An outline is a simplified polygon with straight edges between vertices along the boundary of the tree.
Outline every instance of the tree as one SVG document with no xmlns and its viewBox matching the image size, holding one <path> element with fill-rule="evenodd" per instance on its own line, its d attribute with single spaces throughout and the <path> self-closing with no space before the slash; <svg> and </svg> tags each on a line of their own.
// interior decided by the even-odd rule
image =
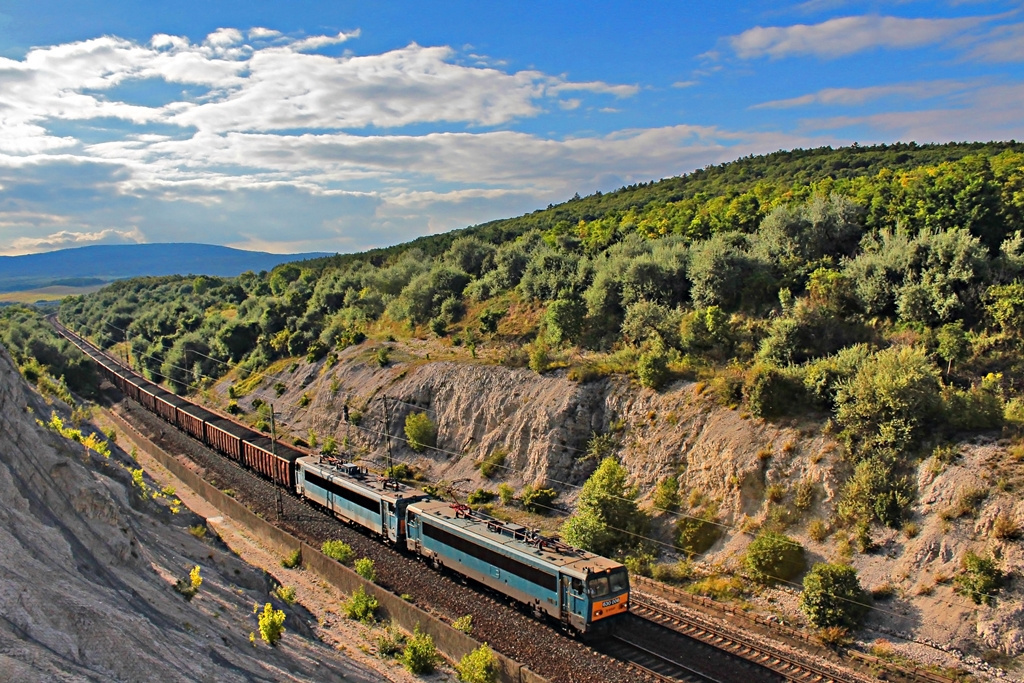
<svg viewBox="0 0 1024 683">
<path fill-rule="evenodd" d="M 804 579 L 800 607 L 813 625 L 819 628 L 838 627 L 852 629 L 857 627 L 868 608 L 866 601 L 867 596 L 861 587 L 855 568 L 840 564 L 816 563 Z"/>
<path fill-rule="evenodd" d="M 544 318 L 547 324 L 547 338 L 556 345 L 565 342 L 575 342 L 583 331 L 583 321 L 586 314 L 586 307 L 582 300 L 576 299 L 558 299 L 550 303 Z"/>
<path fill-rule="evenodd" d="M 951 370 L 953 362 L 962 360 L 966 357 L 970 346 L 962 321 L 958 321 L 944 325 L 936 334 L 936 340 L 938 344 L 938 354 L 942 359 L 947 361 L 947 378 Z"/>
<path fill-rule="evenodd" d="M 1010 334 L 1021 334 L 1024 330 L 1024 284 L 1016 282 L 1011 284 L 991 287 L 987 290 L 988 312 L 992 319 L 1002 328 L 1003 332 Z"/>
<path fill-rule="evenodd" d="M 425 413 L 410 413 L 406 419 L 404 429 L 410 447 L 417 452 L 421 452 L 427 448 L 432 448 L 436 446 L 437 429 L 436 426 Z"/>
<path fill-rule="evenodd" d="M 779 581 L 786 581 L 798 575 L 806 566 L 804 548 L 798 542 L 780 533 L 765 531 L 758 535 L 748 547 L 744 562 L 745 567 L 753 579 L 765 584 L 773 584 Z"/>
<path fill-rule="evenodd" d="M 646 535 L 650 522 L 648 514 L 640 510 L 636 502 L 638 494 L 636 488 L 627 486 L 628 472 L 611 456 L 605 458 L 584 485 L 580 495 L 576 513 L 570 517 L 562 527 L 563 538 L 572 545 L 606 556 L 622 553 L 637 545 L 640 537 Z"/>
</svg>

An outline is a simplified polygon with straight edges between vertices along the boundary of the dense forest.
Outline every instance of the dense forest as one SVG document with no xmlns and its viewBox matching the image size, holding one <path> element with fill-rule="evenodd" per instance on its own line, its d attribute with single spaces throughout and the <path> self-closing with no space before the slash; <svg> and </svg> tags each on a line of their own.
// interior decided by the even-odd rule
<svg viewBox="0 0 1024 683">
<path fill-rule="evenodd" d="M 909 500 L 908 483 L 898 475 L 907 454 L 957 432 L 998 428 L 1023 416 L 1021 334 L 1024 330 L 1024 143 L 919 145 L 809 149 L 746 158 L 683 176 L 572 200 L 534 213 L 374 251 L 280 266 L 268 273 L 246 273 L 237 278 L 143 278 L 118 282 L 95 294 L 66 299 L 59 310 L 64 321 L 108 347 L 120 344 L 151 378 L 184 393 L 239 367 L 243 376 L 282 358 L 306 357 L 313 362 L 368 337 L 436 337 L 473 349 L 502 349 L 488 358 L 544 372 L 561 367 L 579 382 L 626 371 L 654 390 L 679 377 L 701 381 L 719 400 L 765 418 L 817 411 L 832 423 L 858 466 L 854 481 L 864 492 L 847 514 L 897 526 Z"/>
</svg>

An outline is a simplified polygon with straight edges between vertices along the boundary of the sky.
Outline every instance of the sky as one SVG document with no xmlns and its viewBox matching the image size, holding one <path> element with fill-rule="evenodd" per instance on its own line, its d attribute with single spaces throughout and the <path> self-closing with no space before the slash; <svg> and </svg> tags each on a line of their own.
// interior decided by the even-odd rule
<svg viewBox="0 0 1024 683">
<path fill-rule="evenodd" d="M 134 3 L 111 0 L 17 0 L 0 3 L 0 255 L 19 255 L 94 244 L 196 242 L 275 252 L 354 252 L 529 212 L 573 197 L 684 173 L 751 154 L 827 145 L 1024 139 L 1024 2 L 808 0 L 800 3 L 650 0 L 646 2 L 308 1 L 218 0 Z"/>
</svg>

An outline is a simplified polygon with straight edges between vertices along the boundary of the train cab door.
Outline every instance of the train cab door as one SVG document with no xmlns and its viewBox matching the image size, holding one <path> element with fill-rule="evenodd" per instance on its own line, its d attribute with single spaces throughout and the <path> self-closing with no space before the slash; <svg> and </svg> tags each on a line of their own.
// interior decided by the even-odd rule
<svg viewBox="0 0 1024 683">
<path fill-rule="evenodd" d="M 396 505 L 392 502 L 387 502 L 384 517 L 385 532 L 388 540 L 394 543 L 398 541 L 398 516 L 396 513 Z M 382 500 L 382 507 L 385 503 Z"/>
<path fill-rule="evenodd" d="M 583 580 L 566 576 L 562 576 L 562 591 L 563 619 L 575 622 L 586 619 L 586 612 L 587 600 L 585 592 L 585 586 Z"/>
</svg>

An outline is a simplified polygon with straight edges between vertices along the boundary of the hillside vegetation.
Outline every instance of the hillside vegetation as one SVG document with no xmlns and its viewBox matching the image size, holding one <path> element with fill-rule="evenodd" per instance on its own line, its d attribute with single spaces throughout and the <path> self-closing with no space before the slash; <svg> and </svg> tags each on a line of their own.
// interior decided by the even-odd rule
<svg viewBox="0 0 1024 683">
<path fill-rule="evenodd" d="M 399 436 L 409 411 L 428 406 L 439 451 L 399 450 L 428 480 L 469 480 L 484 487 L 476 498 L 518 499 L 524 512 L 549 512 L 558 495 L 576 506 L 564 537 L 626 560 L 632 570 L 689 578 L 693 590 L 719 595 L 743 593 L 738 580 L 694 575 L 656 561 L 694 555 L 732 563 L 744 551 L 743 572 L 764 584 L 795 581 L 861 591 L 840 568 L 811 561 L 854 561 L 883 600 L 895 593 L 932 611 L 906 629 L 934 630 L 933 637 L 973 648 L 978 642 L 1012 656 L 1024 651 L 1013 600 L 1023 518 L 1013 502 L 1022 481 L 1024 406 L 1024 145 L 991 143 L 807 150 L 747 158 L 684 176 L 569 201 L 534 213 L 374 251 L 285 265 L 231 279 L 166 277 L 121 281 L 91 295 L 64 300 L 61 318 L 178 392 L 201 392 L 260 426 L 268 423 L 268 403 L 277 400 L 290 438 L 365 456 L 382 449 L 380 395 L 402 398 L 398 419 L 392 411 L 388 432 Z M 846 628 L 864 616 L 850 613 L 832 624 L 811 592 L 802 611 L 815 626 Z M 963 632 L 966 605 L 1006 596 Z M 743 536 L 764 533 L 751 553 Z"/>
</svg>

